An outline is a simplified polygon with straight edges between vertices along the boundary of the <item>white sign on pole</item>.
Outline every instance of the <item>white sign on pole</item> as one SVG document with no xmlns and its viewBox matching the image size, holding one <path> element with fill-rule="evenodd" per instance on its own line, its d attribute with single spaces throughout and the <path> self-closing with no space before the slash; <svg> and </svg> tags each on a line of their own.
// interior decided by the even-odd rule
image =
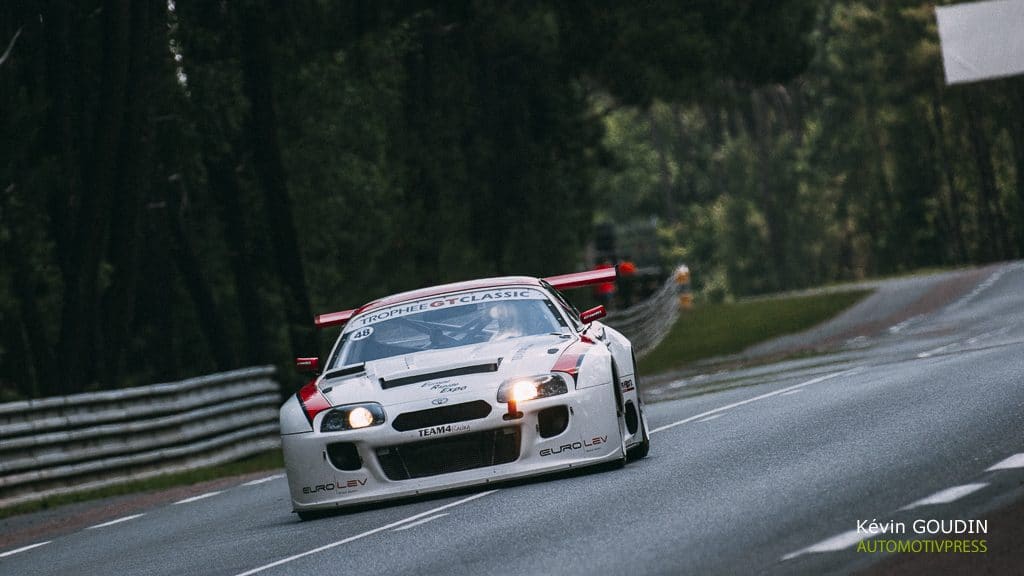
<svg viewBox="0 0 1024 576">
<path fill-rule="evenodd" d="M 947 84 L 964 83 L 1005 77 L 1024 73 L 1024 0 L 994 0 L 935 7 L 941 44 Z"/>
</svg>

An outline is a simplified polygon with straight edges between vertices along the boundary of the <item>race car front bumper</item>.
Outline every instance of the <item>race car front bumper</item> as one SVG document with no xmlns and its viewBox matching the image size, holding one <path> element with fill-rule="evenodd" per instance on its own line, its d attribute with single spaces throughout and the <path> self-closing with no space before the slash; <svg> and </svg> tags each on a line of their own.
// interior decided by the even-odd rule
<svg viewBox="0 0 1024 576">
<path fill-rule="evenodd" d="M 313 420 L 313 431 L 281 435 L 292 505 L 299 512 L 396 498 L 535 475 L 622 459 L 623 449 L 613 389 L 610 384 L 570 390 L 565 394 L 520 403 L 516 417 L 510 416 L 505 403 L 466 394 L 450 398 L 453 405 L 439 408 L 428 399 L 384 407 L 389 417 L 384 424 L 361 429 L 326 433 L 319 431 L 324 412 Z M 457 414 L 456 406 L 472 405 L 478 411 L 482 401 L 491 407 L 486 417 L 408 429 L 417 420 L 402 416 L 428 414 L 435 409 Z M 284 404 L 282 411 L 300 408 Z"/>
</svg>

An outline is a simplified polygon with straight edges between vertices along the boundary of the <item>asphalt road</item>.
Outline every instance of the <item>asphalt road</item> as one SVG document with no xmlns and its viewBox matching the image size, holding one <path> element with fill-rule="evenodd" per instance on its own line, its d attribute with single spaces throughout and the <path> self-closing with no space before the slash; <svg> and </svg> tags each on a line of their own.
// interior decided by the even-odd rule
<svg viewBox="0 0 1024 576">
<path fill-rule="evenodd" d="M 0 547 L 0 575 L 311 574 L 779 574 L 847 573 L 875 568 L 893 555 L 857 551 L 858 542 L 890 540 L 894 536 L 857 533 L 858 521 L 906 526 L 899 539 L 983 539 L 989 547 L 1007 546 L 1009 534 L 915 535 L 914 520 L 984 519 L 1024 499 L 1024 264 L 994 266 L 929 310 L 850 340 L 830 354 L 665 382 L 647 390 L 653 445 L 649 457 L 619 470 L 574 474 L 368 508 L 303 523 L 290 513 L 284 478 L 270 474 L 167 502 L 134 508 L 124 515 L 101 515 L 88 527 L 70 517 L 84 514 L 82 507 L 39 513 L 50 521 L 68 516 L 64 529 L 35 530 L 35 540 L 7 538 L 15 547 Z M 2 524 L 4 530 L 25 531 L 35 522 L 31 515 Z"/>
</svg>

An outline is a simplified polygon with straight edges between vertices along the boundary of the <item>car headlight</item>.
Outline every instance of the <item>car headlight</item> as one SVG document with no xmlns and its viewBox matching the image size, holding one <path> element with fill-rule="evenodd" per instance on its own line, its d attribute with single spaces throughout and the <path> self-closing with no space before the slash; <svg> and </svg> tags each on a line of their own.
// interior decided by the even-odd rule
<svg viewBox="0 0 1024 576">
<path fill-rule="evenodd" d="M 568 393 L 568 386 L 563 377 L 556 374 L 545 374 L 534 376 L 509 379 L 502 383 L 497 392 L 497 402 L 502 403 L 513 402 L 517 404 L 529 400 Z"/>
<path fill-rule="evenodd" d="M 332 432 L 357 429 L 383 424 L 386 419 L 383 407 L 377 403 L 361 403 L 333 408 L 324 417 L 321 423 L 320 432 Z"/>
</svg>

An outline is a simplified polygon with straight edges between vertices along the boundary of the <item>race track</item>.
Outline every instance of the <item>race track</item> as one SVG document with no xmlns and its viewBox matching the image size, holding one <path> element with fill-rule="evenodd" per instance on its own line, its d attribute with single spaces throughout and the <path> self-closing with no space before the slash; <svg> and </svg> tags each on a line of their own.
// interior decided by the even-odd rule
<svg viewBox="0 0 1024 576">
<path fill-rule="evenodd" d="M 1024 265 L 1014 263 L 991 267 L 943 304 L 844 344 L 833 353 L 666 382 L 646 391 L 654 441 L 649 457 L 619 470 L 585 472 L 361 509 L 305 523 L 290 513 L 284 477 L 273 473 L 182 498 L 107 514 L 85 505 L 11 519 L 0 525 L 7 534 L 0 546 L 0 575 L 365 574 L 577 574 L 795 574 L 846 573 L 870 568 L 887 556 L 857 551 L 857 521 L 904 522 L 909 534 L 914 520 L 983 519 L 1024 496 Z M 981 539 L 998 546 L 1001 533 L 927 537 Z M 74 519 L 87 513 L 97 518 L 87 526 Z"/>
</svg>

